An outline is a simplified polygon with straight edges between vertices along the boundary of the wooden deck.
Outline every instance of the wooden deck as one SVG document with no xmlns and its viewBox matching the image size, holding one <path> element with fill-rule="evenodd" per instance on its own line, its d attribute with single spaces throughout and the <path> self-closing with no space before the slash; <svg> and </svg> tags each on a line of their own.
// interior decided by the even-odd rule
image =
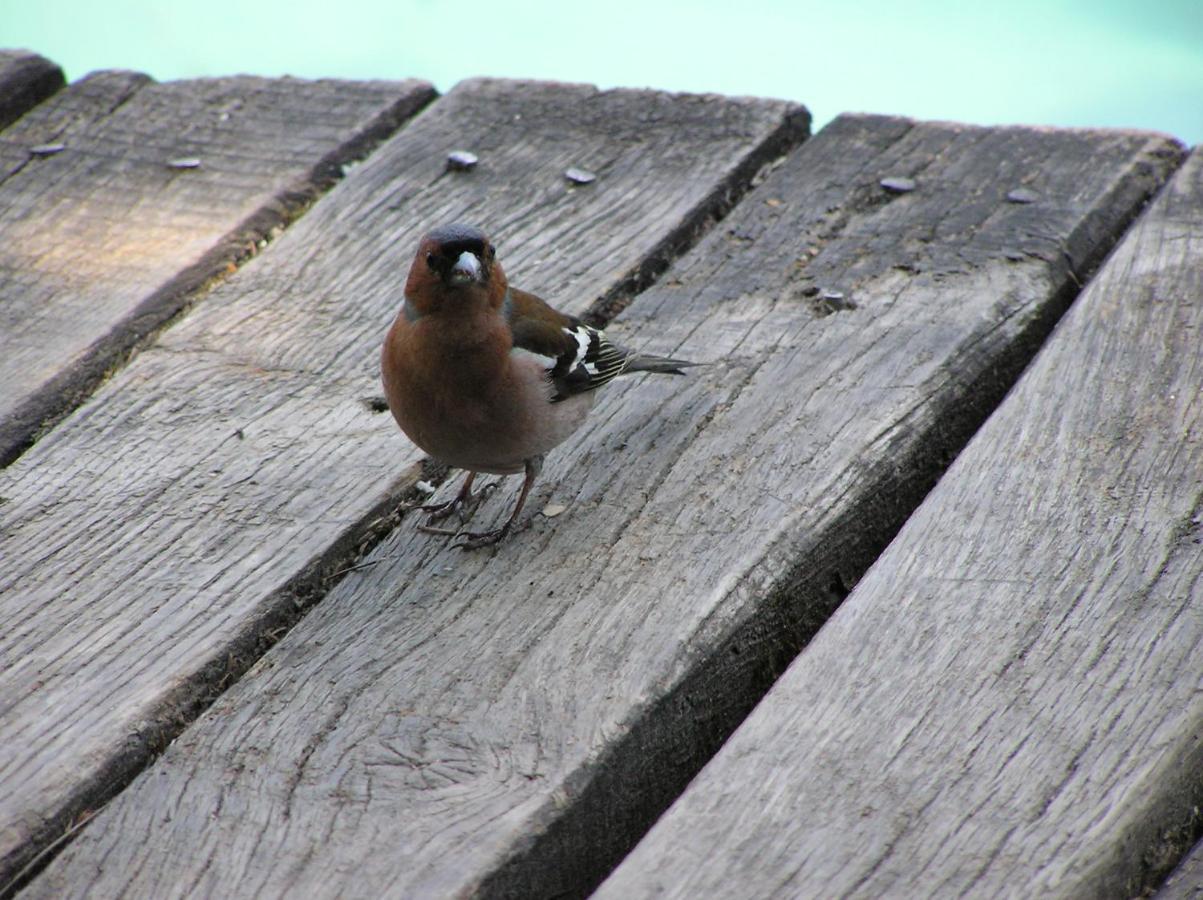
<svg viewBox="0 0 1203 900">
<path fill-rule="evenodd" d="M 1161 134 L 975 126 L 844 115 L 810 138 L 806 109 L 778 101 L 474 79 L 439 97 L 427 83 L 219 79 L 159 84 L 132 73 L 98 73 L 66 86 L 52 62 L 0 52 L 0 619 L 0 894 L 25 897 L 643 896 L 1197 896 L 1202 886 L 1203 727 L 1203 159 Z M 414 529 L 399 504 L 445 477 L 380 412 L 376 358 L 419 233 L 458 218 L 489 227 L 514 282 L 604 324 L 626 344 L 709 363 L 682 379 L 629 379 L 606 389 L 580 438 L 549 456 L 525 529 L 496 549 L 464 553 Z M 476 515 L 488 523 L 513 500 L 508 484 Z M 448 152 L 478 154 L 471 171 L 448 170 Z M 584 186 L 563 176 L 574 165 L 598 174 Z"/>
</svg>

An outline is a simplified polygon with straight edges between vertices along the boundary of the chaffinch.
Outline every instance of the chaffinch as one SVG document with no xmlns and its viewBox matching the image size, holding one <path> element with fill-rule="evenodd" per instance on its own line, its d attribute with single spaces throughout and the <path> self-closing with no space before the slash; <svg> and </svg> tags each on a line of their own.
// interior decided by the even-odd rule
<svg viewBox="0 0 1203 900">
<path fill-rule="evenodd" d="M 548 451 L 566 440 L 586 419 L 597 389 L 621 374 L 639 372 L 682 374 L 687 361 L 637 354 L 610 341 L 604 333 L 550 307 L 536 295 L 509 286 L 492 243 L 477 227 L 455 224 L 436 228 L 422 238 L 406 281 L 402 306 L 384 342 L 381 361 L 384 392 L 399 427 L 416 445 L 442 463 L 468 471 L 457 497 L 446 503 L 421 507 L 430 513 L 420 530 L 463 537 L 459 545 L 468 549 L 500 541 L 514 526 Z M 526 475 L 513 512 L 501 527 L 481 534 L 434 527 L 433 523 L 456 512 L 464 522 L 484 493 L 470 490 L 478 472 L 503 475 L 522 472 Z"/>
</svg>

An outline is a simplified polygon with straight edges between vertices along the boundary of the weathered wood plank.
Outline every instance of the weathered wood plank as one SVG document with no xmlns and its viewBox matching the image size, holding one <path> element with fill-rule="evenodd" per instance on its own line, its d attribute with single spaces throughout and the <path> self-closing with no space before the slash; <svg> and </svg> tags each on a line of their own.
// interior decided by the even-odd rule
<svg viewBox="0 0 1203 900">
<path fill-rule="evenodd" d="M 1193 850 L 1177 867 L 1166 882 L 1154 896 L 1155 900 L 1200 900 L 1203 896 L 1203 842 L 1200 842 Z"/>
<path fill-rule="evenodd" d="M 97 73 L 67 88 L 0 133 L 0 326 L 0 464 L 9 462 L 82 398 L 139 343 L 181 311 L 199 286 L 228 269 L 332 182 L 340 166 L 366 151 L 432 98 L 433 90 L 426 82 L 346 82 L 238 77 L 157 84 L 135 73 Z M 61 144 L 62 151 L 39 157 L 30 148 Z M 198 168 L 172 168 L 172 161 L 198 159 Z"/>
<path fill-rule="evenodd" d="M 601 889 L 598 897 L 960 896 L 1133 897 L 1156 885 L 1196 830 L 1203 805 L 1203 679 L 1203 352 L 1203 154 L 1196 152 L 1101 270 L 1028 372 L 837 613 L 685 794 Z"/>
<path fill-rule="evenodd" d="M 49 103 L 42 103 L 32 114 L 0 133 L 0 198 L 4 198 L 4 210 L 7 218 L 16 219 L 16 212 L 3 189 L 3 184 L 30 166 L 36 171 L 56 154 L 53 149 L 61 144 L 65 151 L 66 142 L 99 127 L 108 116 L 131 98 L 136 91 L 153 82 L 148 75 L 128 71 L 106 71 L 91 74 L 57 93 Z"/>
<path fill-rule="evenodd" d="M 33 107 L 63 87 L 65 80 L 61 68 L 40 55 L 20 50 L 0 50 L 0 130 L 6 127 Z"/>
<path fill-rule="evenodd" d="M 711 363 L 686 378 L 634 380 L 607 389 L 586 432 L 550 457 L 532 508 L 553 497 L 571 509 L 553 520 L 540 519 L 496 551 L 466 554 L 404 527 L 384 542 L 116 801 L 33 886 L 32 897 L 119 891 L 154 895 L 333 896 L 343 892 L 419 896 L 579 894 L 600 878 L 713 751 L 767 684 L 921 497 L 941 465 L 998 398 L 1073 289 L 1071 271 L 1101 253 L 1179 157 L 1176 144 L 1150 135 L 986 129 L 845 116 L 795 152 L 612 326 L 625 343 Z M 919 190 L 893 198 L 877 182 L 897 174 L 915 176 Z M 503 241 L 510 277 L 521 284 L 531 261 Z M 1039 204 L 1007 204 L 1005 193 L 1025 183 L 1042 193 Z M 512 497 L 504 490 L 477 515 L 485 522 L 502 514 Z"/>
<path fill-rule="evenodd" d="M 806 135 L 808 115 L 792 104 L 532 83 L 468 82 L 428 108 L 245 267 L 221 285 L 0 477 L 0 555 L 0 657 L 17 662 L 0 671 L 0 797 L 0 858 L 8 875 L 80 815 L 111 794 L 325 590 L 327 577 L 358 555 L 357 546 L 387 526 L 372 519 L 392 509 L 417 476 L 421 455 L 360 399 L 379 392 L 378 347 L 400 301 L 401 284 L 419 235 L 431 223 L 470 216 L 494 224 L 501 244 L 535 288 L 552 290 L 580 311 L 652 272 L 734 198 L 760 168 Z M 446 153 L 462 146 L 477 151 L 481 163 L 470 173 L 447 172 Z M 572 188 L 562 174 L 573 163 L 600 174 L 587 188 Z"/>
</svg>

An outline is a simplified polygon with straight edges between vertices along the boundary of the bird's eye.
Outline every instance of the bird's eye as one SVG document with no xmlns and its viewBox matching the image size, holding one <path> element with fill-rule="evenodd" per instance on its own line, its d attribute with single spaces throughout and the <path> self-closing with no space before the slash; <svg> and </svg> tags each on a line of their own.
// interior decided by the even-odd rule
<svg viewBox="0 0 1203 900">
<path fill-rule="evenodd" d="M 429 252 L 426 256 L 426 261 L 428 265 L 431 269 L 435 268 L 436 255 L 432 252 Z"/>
</svg>

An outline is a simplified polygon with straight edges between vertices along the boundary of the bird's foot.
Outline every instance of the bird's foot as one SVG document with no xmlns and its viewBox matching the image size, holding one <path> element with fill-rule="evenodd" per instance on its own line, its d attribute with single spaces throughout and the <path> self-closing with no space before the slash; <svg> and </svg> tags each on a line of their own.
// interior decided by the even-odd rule
<svg viewBox="0 0 1203 900">
<path fill-rule="evenodd" d="M 418 523 L 415 527 L 416 530 L 424 533 L 447 536 L 456 536 L 462 532 L 457 529 L 445 528 L 432 525 L 428 521 Z"/>
<path fill-rule="evenodd" d="M 428 533 L 454 535 L 457 531 L 432 527 L 433 523 L 441 521 L 454 514 L 458 516 L 461 523 L 466 523 L 475 512 L 477 508 L 498 486 L 498 482 L 491 482 L 475 492 L 471 492 L 466 495 L 459 495 L 446 502 L 434 504 L 416 505 L 410 508 L 428 513 L 426 520 L 417 527 Z"/>
<path fill-rule="evenodd" d="M 476 549 L 498 543 L 508 535 L 511 530 L 511 523 L 507 522 L 503 527 L 486 532 L 477 533 L 471 532 L 461 532 L 457 535 L 459 539 L 451 547 L 466 550 Z"/>
</svg>

